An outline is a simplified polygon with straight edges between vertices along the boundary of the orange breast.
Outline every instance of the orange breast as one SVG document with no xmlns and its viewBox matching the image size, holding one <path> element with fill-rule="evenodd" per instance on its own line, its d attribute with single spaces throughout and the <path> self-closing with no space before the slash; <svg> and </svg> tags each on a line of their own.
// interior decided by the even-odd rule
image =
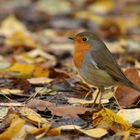
<svg viewBox="0 0 140 140">
<path fill-rule="evenodd" d="M 86 42 L 83 42 L 80 37 L 77 37 L 75 41 L 74 56 L 73 55 L 74 62 L 77 68 L 80 68 L 82 64 L 84 57 L 85 53 L 91 50 L 91 49 L 90 45 Z"/>
</svg>

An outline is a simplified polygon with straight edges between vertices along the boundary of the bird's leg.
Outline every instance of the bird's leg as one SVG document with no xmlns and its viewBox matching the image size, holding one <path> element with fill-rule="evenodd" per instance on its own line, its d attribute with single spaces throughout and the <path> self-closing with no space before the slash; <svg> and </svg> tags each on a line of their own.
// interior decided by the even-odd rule
<svg viewBox="0 0 140 140">
<path fill-rule="evenodd" d="M 100 87 L 100 96 L 99 101 L 98 108 L 101 108 L 102 105 L 104 107 L 101 101 L 102 99 L 103 94 L 105 90 L 104 87 Z"/>
<path fill-rule="evenodd" d="M 96 96 L 95 97 L 94 101 L 92 105 L 92 107 L 93 109 L 95 105 L 98 97 L 100 93 L 100 88 L 97 88 L 98 91 Z"/>
</svg>

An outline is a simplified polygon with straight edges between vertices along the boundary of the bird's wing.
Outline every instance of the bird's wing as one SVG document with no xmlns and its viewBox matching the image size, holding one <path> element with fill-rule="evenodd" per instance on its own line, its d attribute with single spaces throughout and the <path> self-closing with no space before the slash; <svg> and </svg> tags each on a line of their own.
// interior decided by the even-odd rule
<svg viewBox="0 0 140 140">
<path fill-rule="evenodd" d="M 130 82 L 123 73 L 118 65 L 116 61 L 110 52 L 105 46 L 104 48 L 101 49 L 103 50 L 93 51 L 92 50 L 91 56 L 95 62 L 99 69 L 106 71 L 115 81 L 118 81 L 123 83 L 126 84 Z"/>
</svg>

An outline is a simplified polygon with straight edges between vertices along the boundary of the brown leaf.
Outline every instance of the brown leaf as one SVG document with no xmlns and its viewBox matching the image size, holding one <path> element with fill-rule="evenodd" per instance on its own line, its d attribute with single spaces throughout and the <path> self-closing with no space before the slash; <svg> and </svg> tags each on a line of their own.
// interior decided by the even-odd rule
<svg viewBox="0 0 140 140">
<path fill-rule="evenodd" d="M 49 78 L 70 78 L 70 76 L 68 75 L 69 74 L 64 71 L 57 69 L 50 68 L 49 71 Z"/>
<path fill-rule="evenodd" d="M 120 105 L 125 106 L 131 105 L 132 104 L 137 101 L 140 97 L 140 93 L 137 91 L 131 88 L 121 85 L 119 85 L 116 90 L 115 95 Z M 135 84 L 139 87 L 140 87 L 140 78 L 138 74 L 138 71 L 135 69 L 128 69 L 124 72 L 128 78 L 129 79 Z"/>
<path fill-rule="evenodd" d="M 37 99 L 33 99 L 29 101 L 26 105 L 28 107 L 33 109 L 37 109 L 41 111 L 44 111 L 47 107 L 51 106 L 55 105 L 54 104 L 48 101 L 45 101 Z"/>
<path fill-rule="evenodd" d="M 78 107 L 74 106 L 57 106 L 59 107 L 55 106 L 52 106 L 47 108 L 53 113 L 51 114 L 59 116 L 72 117 L 77 117 L 79 113 L 80 114 L 83 114 L 87 111 L 92 111 L 92 109 L 88 108 L 80 107 L 76 106 Z"/>
</svg>

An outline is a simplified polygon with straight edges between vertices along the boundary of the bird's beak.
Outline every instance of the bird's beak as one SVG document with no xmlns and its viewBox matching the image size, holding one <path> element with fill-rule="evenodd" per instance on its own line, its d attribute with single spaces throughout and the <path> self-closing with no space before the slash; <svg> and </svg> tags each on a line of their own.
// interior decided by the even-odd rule
<svg viewBox="0 0 140 140">
<path fill-rule="evenodd" d="M 74 40 L 76 38 L 72 37 L 68 37 L 69 39 Z"/>
</svg>

